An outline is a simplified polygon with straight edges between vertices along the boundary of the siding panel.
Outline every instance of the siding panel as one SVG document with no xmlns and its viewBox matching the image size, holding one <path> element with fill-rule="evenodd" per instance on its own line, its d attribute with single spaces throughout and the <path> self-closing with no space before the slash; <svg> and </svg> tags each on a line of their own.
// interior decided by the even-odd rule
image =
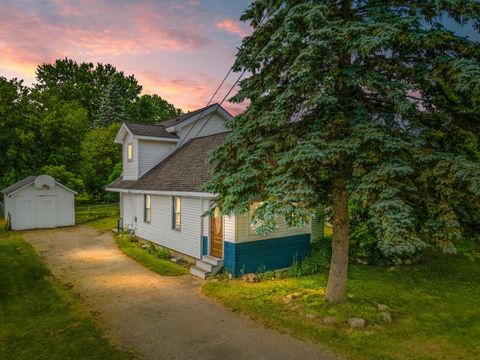
<svg viewBox="0 0 480 360">
<path fill-rule="evenodd" d="M 150 141 L 145 141 L 141 140 L 138 142 L 139 152 L 139 178 L 167 157 L 171 153 L 175 150 L 176 146 L 175 144 L 170 142 Z"/>
</svg>

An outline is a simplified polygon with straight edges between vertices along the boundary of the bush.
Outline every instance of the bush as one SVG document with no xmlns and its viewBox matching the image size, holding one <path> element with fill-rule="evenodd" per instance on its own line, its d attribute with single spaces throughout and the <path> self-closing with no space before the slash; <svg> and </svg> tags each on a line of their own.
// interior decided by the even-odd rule
<svg viewBox="0 0 480 360">
<path fill-rule="evenodd" d="M 300 263 L 295 257 L 292 267 L 287 270 L 287 276 L 292 276 L 297 277 L 314 274 L 319 272 L 326 271 L 330 263 L 331 255 L 331 246 L 332 240 L 331 236 L 326 236 L 323 240 L 313 243 L 310 254 L 306 257 Z"/>
</svg>

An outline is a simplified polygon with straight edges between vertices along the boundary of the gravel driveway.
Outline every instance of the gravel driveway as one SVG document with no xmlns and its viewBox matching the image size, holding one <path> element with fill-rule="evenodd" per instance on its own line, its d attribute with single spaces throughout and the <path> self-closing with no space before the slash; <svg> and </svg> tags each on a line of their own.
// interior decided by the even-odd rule
<svg viewBox="0 0 480 360">
<path fill-rule="evenodd" d="M 277 359 L 334 359 L 334 357 L 313 344 L 297 340 L 290 336 L 266 328 L 243 316 L 231 312 L 201 295 L 200 290 L 203 281 L 190 276 L 166 277 L 153 273 L 121 253 L 117 248 L 111 234 L 99 232 L 84 225 L 70 228 L 27 231 L 22 234 L 37 250 L 45 260 L 55 276 L 61 281 L 72 285 L 74 291 L 78 293 L 104 329 L 106 336 L 123 348 L 133 350 L 144 359 Z"/>
</svg>

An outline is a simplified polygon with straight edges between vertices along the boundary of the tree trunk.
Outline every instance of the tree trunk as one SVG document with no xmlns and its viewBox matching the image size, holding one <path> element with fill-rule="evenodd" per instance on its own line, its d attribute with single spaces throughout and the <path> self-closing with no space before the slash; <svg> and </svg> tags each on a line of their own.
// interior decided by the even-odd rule
<svg viewBox="0 0 480 360">
<path fill-rule="evenodd" d="M 332 256 L 326 293 L 326 299 L 332 303 L 339 303 L 346 300 L 347 271 L 348 265 L 349 237 L 349 223 L 348 202 L 347 179 L 344 177 L 336 177 L 333 181 L 333 209 L 334 213 L 333 222 Z"/>
</svg>

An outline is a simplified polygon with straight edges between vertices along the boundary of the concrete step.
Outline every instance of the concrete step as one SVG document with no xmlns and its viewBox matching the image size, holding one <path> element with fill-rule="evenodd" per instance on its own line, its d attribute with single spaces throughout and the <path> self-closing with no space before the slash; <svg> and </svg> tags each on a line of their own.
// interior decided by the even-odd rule
<svg viewBox="0 0 480 360">
<path fill-rule="evenodd" d="M 216 266 L 209 263 L 205 262 L 201 260 L 197 260 L 196 262 L 196 266 L 199 268 L 208 272 L 212 272 L 212 269 L 216 267 Z"/>
<path fill-rule="evenodd" d="M 206 279 L 209 272 L 196 266 L 191 266 L 190 269 L 190 273 L 195 276 L 199 277 L 203 279 Z"/>
<path fill-rule="evenodd" d="M 212 265 L 215 266 L 223 266 L 223 260 L 212 256 L 210 255 L 205 255 L 203 256 L 202 257 L 202 261 Z"/>
</svg>

